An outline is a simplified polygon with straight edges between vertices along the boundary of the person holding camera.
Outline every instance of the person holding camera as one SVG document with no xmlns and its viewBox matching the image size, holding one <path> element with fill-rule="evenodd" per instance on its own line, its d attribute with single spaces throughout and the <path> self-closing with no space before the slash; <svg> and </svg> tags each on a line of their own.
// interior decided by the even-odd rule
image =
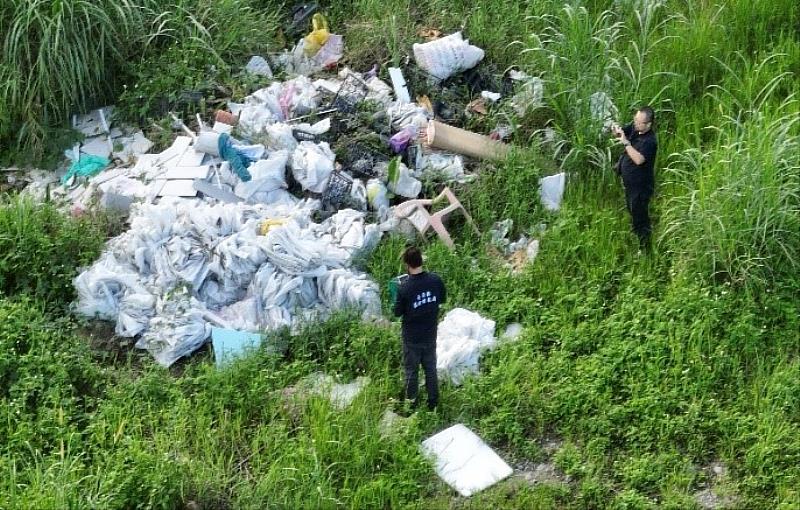
<svg viewBox="0 0 800 510">
<path fill-rule="evenodd" d="M 654 173 L 654 164 L 658 145 L 656 136 L 652 128 L 654 120 L 654 111 L 649 105 L 638 109 L 631 123 L 623 127 L 614 124 L 611 129 L 612 133 L 623 146 L 623 151 L 615 167 L 616 171 L 621 175 L 625 192 L 626 207 L 631 216 L 633 232 L 637 235 L 641 249 L 649 249 L 650 243 L 651 225 L 649 215 L 649 203 L 654 191 L 655 184 Z"/>
</svg>

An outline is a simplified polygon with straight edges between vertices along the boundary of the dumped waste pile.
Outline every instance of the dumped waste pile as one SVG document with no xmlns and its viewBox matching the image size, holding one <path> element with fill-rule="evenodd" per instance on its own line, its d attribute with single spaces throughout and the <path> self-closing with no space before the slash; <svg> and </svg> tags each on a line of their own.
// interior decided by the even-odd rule
<svg viewBox="0 0 800 510">
<path fill-rule="evenodd" d="M 114 126 L 111 107 L 73 117 L 73 126 L 89 138 L 66 152 L 72 163 L 59 186 L 49 190 L 51 198 L 77 216 L 96 206 L 128 214 L 130 230 L 109 241 L 101 257 L 75 279 L 77 313 L 116 322 L 116 335 L 136 338 L 136 346 L 147 350 L 165 367 L 200 348 L 216 327 L 254 333 L 285 328 L 295 331 L 306 321 L 322 319 L 337 309 L 357 309 L 365 319 L 381 317 L 380 287 L 356 266 L 374 248 L 384 233 L 424 234 L 431 227 L 449 247 L 453 244 L 443 222 L 446 214 L 461 211 L 471 224 L 471 219 L 447 184 L 470 182 L 475 176 L 468 171 L 470 159 L 498 160 L 509 154 L 510 146 L 502 142 L 509 129 L 500 129 L 486 136 L 448 124 L 447 106 L 419 95 L 414 103 L 402 69 L 388 68 L 391 85 L 378 78 L 378 68 L 360 74 L 345 67 L 331 74 L 344 53 L 343 37 L 330 33 L 325 19 L 315 14 L 312 31 L 291 50 L 269 59 L 254 55 L 244 70 L 273 81 L 238 102 L 230 102 L 207 123 L 199 115 L 189 124 L 173 115 L 174 127 L 180 133 L 163 152 L 149 154 L 152 144 L 141 132 Z M 408 66 L 405 71 L 435 87 L 448 78 L 476 67 L 485 55 L 458 33 L 413 46 L 417 67 Z M 518 94 L 508 98 L 515 109 L 541 98 L 541 81 L 516 72 Z M 480 91 L 480 101 L 495 102 L 512 89 L 497 89 Z M 563 173 L 557 190 L 544 196 L 550 208 L 557 208 L 563 193 Z M 442 192 L 431 200 L 420 196 L 425 180 Z M 438 199 L 450 202 L 442 214 L 429 211 Z M 477 346 L 466 355 L 472 370 L 477 362 Z"/>
</svg>

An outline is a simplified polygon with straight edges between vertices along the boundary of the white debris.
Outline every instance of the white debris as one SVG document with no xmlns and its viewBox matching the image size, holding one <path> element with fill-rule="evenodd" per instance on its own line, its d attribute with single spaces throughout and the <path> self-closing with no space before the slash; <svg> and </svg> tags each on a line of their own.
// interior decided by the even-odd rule
<svg viewBox="0 0 800 510">
<path fill-rule="evenodd" d="M 540 179 L 540 188 L 539 192 L 541 201 L 546 210 L 553 211 L 559 210 L 564 193 L 566 174 L 562 171 L 561 173 L 545 177 Z"/>
<path fill-rule="evenodd" d="M 509 74 L 510 79 L 521 83 L 517 88 L 518 92 L 511 98 L 511 104 L 518 116 L 524 116 L 531 108 L 542 105 L 544 92 L 544 83 L 542 79 L 538 77 L 531 77 L 526 73 L 516 70 L 512 70 Z"/>
<path fill-rule="evenodd" d="M 142 335 L 136 346 L 149 350 L 159 362 L 167 366 L 180 357 L 192 352 L 208 338 L 210 323 L 244 331 L 270 330 L 286 326 L 296 330 L 304 320 L 316 316 L 322 317 L 339 308 L 358 308 L 367 317 L 379 316 L 380 312 L 379 288 L 366 275 L 348 270 L 355 257 L 365 253 L 377 244 L 380 232 L 375 225 L 365 225 L 363 212 L 343 210 L 321 224 L 311 222 L 311 214 L 319 205 L 319 201 L 302 201 L 292 206 L 283 205 L 207 204 L 203 202 L 181 200 L 174 203 L 133 205 L 130 230 L 110 241 L 100 259 L 74 280 L 78 296 L 75 308 L 82 315 L 117 321 L 117 333 L 126 336 Z M 275 222 L 265 236 L 258 233 L 266 219 Z"/>
<path fill-rule="evenodd" d="M 502 97 L 500 93 L 493 92 L 485 90 L 481 92 L 481 97 L 491 102 L 496 102 Z"/>
<path fill-rule="evenodd" d="M 335 155 L 331 150 L 327 142 L 322 142 L 318 144 L 308 141 L 304 141 L 299 143 L 292 156 L 292 160 L 291 164 L 294 177 L 301 185 L 303 189 L 317 193 L 321 193 L 325 190 L 329 178 L 334 169 L 334 163 Z"/>
<path fill-rule="evenodd" d="M 468 497 L 510 476 L 514 470 L 504 461 L 485 443 L 474 433 L 461 423 L 440 432 L 424 441 L 421 446 L 424 453 L 434 460 L 437 474 L 463 497 Z"/>
<path fill-rule="evenodd" d="M 466 174 L 464 168 L 464 161 L 461 155 L 438 152 L 431 152 L 427 154 L 421 154 L 417 161 L 417 176 L 447 182 L 467 183 L 475 179 L 475 175 Z"/>
<path fill-rule="evenodd" d="M 589 101 L 591 115 L 594 120 L 602 123 L 605 130 L 609 130 L 618 117 L 619 113 L 611 98 L 605 93 L 605 92 L 599 91 L 594 93 L 590 96 Z"/>
<path fill-rule="evenodd" d="M 272 79 L 273 74 L 268 62 L 264 58 L 260 56 L 252 56 L 245 67 L 245 71 L 258 75 L 267 77 Z"/>
<path fill-rule="evenodd" d="M 334 378 L 330 375 L 318 372 L 310 375 L 300 381 L 298 385 L 301 389 L 305 389 L 309 394 L 322 396 L 327 398 L 337 410 L 342 410 L 349 406 L 353 401 L 370 382 L 369 377 L 357 377 L 353 382 L 345 384 L 336 383 Z"/>
<path fill-rule="evenodd" d="M 437 80 L 444 80 L 454 75 L 475 67 L 484 57 L 484 51 L 476 46 L 470 45 L 468 40 L 463 40 L 461 32 L 456 32 L 445 37 L 421 44 L 414 44 L 412 48 L 418 66 Z"/>
<path fill-rule="evenodd" d="M 484 318 L 474 312 L 461 308 L 455 308 L 446 314 L 438 326 L 437 345 L 437 370 L 441 376 L 448 378 L 456 385 L 460 384 L 467 375 L 478 373 L 478 364 L 480 355 L 483 350 L 490 348 L 497 342 L 494 336 L 495 322 Z"/>
</svg>

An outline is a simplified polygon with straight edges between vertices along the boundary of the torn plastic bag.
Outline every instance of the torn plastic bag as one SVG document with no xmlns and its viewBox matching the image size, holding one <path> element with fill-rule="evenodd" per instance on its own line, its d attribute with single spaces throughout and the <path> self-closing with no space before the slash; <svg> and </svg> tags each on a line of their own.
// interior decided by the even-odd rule
<svg viewBox="0 0 800 510">
<path fill-rule="evenodd" d="M 267 137 L 266 144 L 267 148 L 273 151 L 280 150 L 286 150 L 293 153 L 298 143 L 293 134 L 293 127 L 287 123 L 277 122 L 265 127 Z"/>
<path fill-rule="evenodd" d="M 386 211 L 389 207 L 389 203 L 386 186 L 378 179 L 370 179 L 367 183 L 366 188 L 368 201 L 373 210 L 378 211 Z"/>
<path fill-rule="evenodd" d="M 317 193 L 321 193 L 325 190 L 329 178 L 334 169 L 334 162 L 335 156 L 326 142 L 322 142 L 318 144 L 312 142 L 304 141 L 299 143 L 292 156 L 292 171 L 295 178 L 301 185 L 303 189 Z"/>
<path fill-rule="evenodd" d="M 361 179 L 354 178 L 350 193 L 350 195 L 353 205 L 358 209 L 364 211 L 367 209 L 367 192 L 366 187 L 364 183 Z"/>
<path fill-rule="evenodd" d="M 399 160 L 399 158 L 396 158 L 389 162 L 383 162 L 376 165 L 375 170 L 378 174 L 387 177 L 387 187 L 389 191 L 407 198 L 416 198 L 421 191 L 422 183 L 414 177 L 408 167 Z"/>
<path fill-rule="evenodd" d="M 393 91 L 389 85 L 376 77 L 372 77 L 365 80 L 368 90 L 366 100 L 377 103 L 384 107 L 389 106 L 393 101 L 392 97 Z"/>
<path fill-rule="evenodd" d="M 135 347 L 149 351 L 159 364 L 165 367 L 169 367 L 180 358 L 194 352 L 210 337 L 211 327 L 204 318 L 206 311 L 204 305 L 196 299 L 189 296 L 185 288 L 163 298 L 159 298 L 156 308 L 156 315 L 150 320 L 148 328 L 137 342 Z"/>
<path fill-rule="evenodd" d="M 511 104 L 518 116 L 524 116 L 531 108 L 542 105 L 544 92 L 544 83 L 542 79 L 537 77 L 532 77 L 524 72 L 513 70 L 509 72 L 509 78 L 514 81 L 521 83 L 517 88 L 517 93 L 511 98 Z"/>
<path fill-rule="evenodd" d="M 155 312 L 156 297 L 148 292 L 136 291 L 130 288 L 119 304 L 119 312 L 115 329 L 116 334 L 123 337 L 134 337 L 143 331 L 148 327 L 150 319 Z"/>
<path fill-rule="evenodd" d="M 260 327 L 258 304 L 256 297 L 250 297 L 237 302 L 222 308 L 216 314 L 226 323 L 229 328 L 241 331 L 258 332 Z"/>
<path fill-rule="evenodd" d="M 271 78 L 274 76 L 267 60 L 260 56 L 252 56 L 245 67 L 245 71 L 254 74 Z"/>
<path fill-rule="evenodd" d="M 410 126 L 416 127 L 418 129 L 427 125 L 432 116 L 430 112 L 424 108 L 414 103 L 395 103 L 386 109 L 392 128 L 398 131 Z"/>
<path fill-rule="evenodd" d="M 464 161 L 461 155 L 437 152 L 422 155 L 419 159 L 417 169 L 419 177 L 423 177 L 434 180 L 438 180 L 448 182 L 454 181 L 460 183 L 465 183 L 470 182 L 475 179 L 475 175 L 466 174 L 464 170 Z"/>
<path fill-rule="evenodd" d="M 307 276 L 318 276 L 324 273 L 329 267 L 343 267 L 351 256 L 347 251 L 319 240 L 306 230 L 302 230 L 294 219 L 279 227 L 270 230 L 264 238 L 266 255 L 272 264 L 287 274 Z"/>
<path fill-rule="evenodd" d="M 268 192 L 288 187 L 285 178 L 285 172 L 290 154 L 287 150 L 282 150 L 271 153 L 268 159 L 255 161 L 248 169 L 252 179 L 247 182 L 242 182 L 236 185 L 235 194 L 248 202 L 254 194 L 261 192 Z"/>
<path fill-rule="evenodd" d="M 376 318 L 381 316 L 380 292 L 376 283 L 370 280 L 366 274 L 356 273 L 342 269 L 333 269 L 318 277 L 317 281 L 319 297 L 323 304 L 333 310 L 352 308 L 360 310 L 363 318 Z"/>
<path fill-rule="evenodd" d="M 138 282 L 138 275 L 133 268 L 119 263 L 112 253 L 105 252 L 92 266 L 77 276 L 74 280 L 78 298 L 74 304 L 75 312 L 87 317 L 95 317 L 107 320 L 115 320 L 119 311 L 119 302 L 130 289 L 135 293 L 147 293 L 146 289 Z"/>
<path fill-rule="evenodd" d="M 308 58 L 316 55 L 329 39 L 330 34 L 327 21 L 323 14 L 317 13 L 312 16 L 312 30 L 304 39 L 304 53 Z"/>
<path fill-rule="evenodd" d="M 389 141 L 389 145 L 394 153 L 398 154 L 404 151 L 408 146 L 411 143 L 417 138 L 417 128 L 415 125 L 411 125 L 404 128 L 392 136 Z"/>
<path fill-rule="evenodd" d="M 484 318 L 478 314 L 462 308 L 455 308 L 446 314 L 438 326 L 437 343 L 437 370 L 441 376 L 449 378 L 454 384 L 459 385 L 468 374 L 478 374 L 480 352 L 495 345 L 495 322 Z"/>
<path fill-rule="evenodd" d="M 418 66 L 438 81 L 445 80 L 453 75 L 474 67 L 484 58 L 484 51 L 476 46 L 470 45 L 468 40 L 463 39 L 461 32 L 457 32 L 423 44 L 413 44 L 412 49 Z"/>
<path fill-rule="evenodd" d="M 351 209 L 342 209 L 318 226 L 330 239 L 332 243 L 350 252 L 354 258 L 366 256 L 374 250 L 379 242 L 382 234 L 376 224 L 365 224 L 365 213 Z"/>
</svg>

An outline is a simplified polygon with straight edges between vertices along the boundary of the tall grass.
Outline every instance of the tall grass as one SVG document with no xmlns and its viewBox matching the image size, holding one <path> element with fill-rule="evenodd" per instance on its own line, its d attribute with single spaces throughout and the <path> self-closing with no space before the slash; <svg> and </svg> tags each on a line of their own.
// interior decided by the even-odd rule
<svg viewBox="0 0 800 510">
<path fill-rule="evenodd" d="M 209 2 L 201 0 L 166 2 L 162 0 L 9 0 L 0 4 L 0 32 L 3 38 L 0 49 L 0 102 L 4 108 L 0 126 L 0 138 L 6 146 L 16 150 L 19 158 L 39 159 L 46 148 L 48 132 L 52 127 L 68 124 L 70 115 L 115 98 L 124 84 L 134 87 L 139 80 L 144 84 L 164 78 L 154 74 L 143 76 L 130 66 L 145 56 L 155 60 L 168 47 L 180 44 L 184 53 L 171 52 L 173 72 L 196 75 L 207 72 L 210 66 L 224 67 L 238 62 L 226 63 L 225 58 L 233 56 L 240 57 L 257 48 L 261 49 L 275 37 L 266 29 L 274 26 L 276 11 L 262 12 L 254 10 L 252 0 Z M 179 65 L 187 53 L 203 60 L 204 66 L 189 68 Z M 169 74 L 169 66 L 151 70 Z"/>
<path fill-rule="evenodd" d="M 48 125 L 64 123 L 71 112 L 109 94 L 113 65 L 124 60 L 133 28 L 144 24 L 140 10 L 133 2 L 113 0 L 90 1 L 84 0 L 7 0 L 0 7 L 0 31 L 3 35 L 0 80 L 4 85 L 0 102 L 6 103 L 7 115 L 0 137 L 14 142 L 22 149 L 39 153 L 43 150 L 45 129 Z"/>
<path fill-rule="evenodd" d="M 729 66 L 727 86 L 714 87 L 708 95 L 722 114 L 719 126 L 708 126 L 716 135 L 705 148 L 687 148 L 679 154 L 667 170 L 670 180 L 683 190 L 669 200 L 665 212 L 666 226 L 662 237 L 668 240 L 678 263 L 689 264 L 696 270 L 710 272 L 720 278 L 749 286 L 767 287 L 776 277 L 794 273 L 800 266 L 800 121 L 797 96 L 774 98 L 774 92 L 783 80 L 792 80 L 787 73 L 772 75 L 771 57 L 742 72 Z"/>
</svg>

